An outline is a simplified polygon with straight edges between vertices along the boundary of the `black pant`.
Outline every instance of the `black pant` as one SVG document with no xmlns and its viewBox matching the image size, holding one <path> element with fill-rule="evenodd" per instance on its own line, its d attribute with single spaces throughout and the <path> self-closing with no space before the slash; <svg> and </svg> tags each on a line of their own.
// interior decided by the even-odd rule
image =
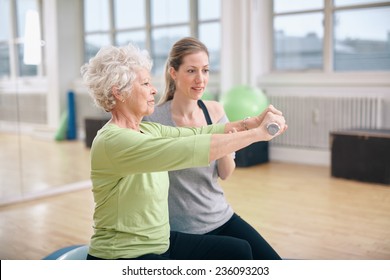
<svg viewBox="0 0 390 280">
<path fill-rule="evenodd" d="M 234 237 L 239 239 L 246 240 L 250 244 L 252 251 L 252 258 L 258 260 L 280 260 L 281 258 L 271 246 L 267 242 L 255 229 L 235 213 L 230 220 L 220 227 L 206 234 L 209 235 L 227 236 Z"/>
<path fill-rule="evenodd" d="M 237 259 L 247 260 L 252 259 L 252 254 L 251 247 L 247 241 L 229 236 L 205 235 L 189 234 L 177 232 L 171 232 L 170 239 L 170 245 L 168 251 L 160 255 L 158 254 L 147 254 L 134 259 L 147 260 L 167 260 L 171 259 L 182 260 L 239 260 Z M 100 259 L 93 256 L 88 255 L 87 259 L 92 260 Z"/>
</svg>

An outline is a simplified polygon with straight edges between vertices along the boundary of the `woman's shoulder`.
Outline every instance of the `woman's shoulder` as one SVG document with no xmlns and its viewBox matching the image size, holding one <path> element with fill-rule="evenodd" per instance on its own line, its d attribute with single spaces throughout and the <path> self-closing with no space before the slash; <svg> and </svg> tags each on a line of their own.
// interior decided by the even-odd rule
<svg viewBox="0 0 390 280">
<path fill-rule="evenodd" d="M 205 104 L 214 123 L 218 122 L 221 118 L 222 119 L 225 114 L 225 112 L 223 106 L 220 102 L 211 100 L 206 100 L 208 101 L 203 101 Z"/>
</svg>

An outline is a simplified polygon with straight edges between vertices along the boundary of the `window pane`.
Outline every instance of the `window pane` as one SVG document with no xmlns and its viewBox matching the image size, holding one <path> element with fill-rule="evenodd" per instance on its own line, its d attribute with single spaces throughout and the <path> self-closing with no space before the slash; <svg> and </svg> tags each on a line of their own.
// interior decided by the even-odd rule
<svg viewBox="0 0 390 280">
<path fill-rule="evenodd" d="M 108 34 L 96 34 L 92 35 L 87 35 L 85 38 L 85 50 L 84 59 L 86 63 L 90 58 L 91 58 L 96 55 L 100 48 L 102 47 L 110 44 L 110 39 Z"/>
<path fill-rule="evenodd" d="M 152 0 L 151 5 L 151 19 L 153 25 L 178 23 L 189 22 L 189 0 Z"/>
<path fill-rule="evenodd" d="M 293 0 L 295 1 L 287 0 L 274 0 L 273 2 L 274 8 L 274 12 L 277 13 L 287 12 L 300 11 L 316 9 L 322 9 L 323 7 L 324 0 Z"/>
<path fill-rule="evenodd" d="M 199 29 L 199 40 L 205 44 L 208 49 L 210 58 L 210 70 L 213 72 L 220 72 L 220 61 L 221 39 L 221 32 L 220 23 L 211 23 L 209 24 L 200 24 Z"/>
<path fill-rule="evenodd" d="M 388 0 L 334 0 L 334 5 L 337 6 L 355 5 L 364 4 L 379 3 L 388 2 Z"/>
<path fill-rule="evenodd" d="M 162 28 L 152 30 L 152 54 L 154 66 L 152 72 L 158 75 L 163 75 L 165 63 L 169 52 L 173 44 L 177 41 L 186 36 L 190 36 L 190 32 L 189 27 L 185 26 L 184 27 Z"/>
<path fill-rule="evenodd" d="M 137 45 L 140 49 L 145 49 L 146 47 L 146 43 L 145 45 L 146 39 L 146 35 L 144 31 L 137 31 L 135 32 L 123 32 L 117 33 L 116 42 L 117 45 L 120 46 L 128 45 L 130 43 Z"/>
<path fill-rule="evenodd" d="M 130 1 L 126 0 L 116 0 L 114 4 L 115 8 L 115 25 L 117 29 L 124 29 L 129 28 L 140 27 L 145 26 L 145 0 L 134 0 Z"/>
<path fill-rule="evenodd" d="M 384 7 L 382 8 L 359 9 L 340 11 L 335 13 L 335 25 L 334 64 L 335 71 L 353 71 L 390 70 L 390 7 Z"/>
<path fill-rule="evenodd" d="M 85 30 L 86 32 L 97 31 L 105 31 L 109 30 L 109 0 L 84 0 L 84 10 Z"/>
<path fill-rule="evenodd" d="M 9 62 L 10 64 L 9 55 L 9 49 L 8 44 L 0 44 L 0 78 L 3 77 L 9 77 L 10 75 L 10 67 Z"/>
<path fill-rule="evenodd" d="M 198 6 L 199 12 L 199 20 L 219 19 L 220 19 L 221 5 L 220 0 L 199 0 L 199 8 Z"/>
<path fill-rule="evenodd" d="M 314 69 L 318 69 L 322 68 L 323 62 L 323 24 L 322 26 L 323 17 L 322 13 L 311 13 L 309 14 L 291 15 L 275 17 L 274 22 L 274 67 L 278 70 L 291 70 Z"/>
<path fill-rule="evenodd" d="M 38 11 L 38 9 L 37 4 L 35 0 L 18 0 L 20 1 L 16 1 L 17 11 L 17 28 L 18 26 L 17 32 L 17 36 L 20 37 L 24 37 L 25 21 L 27 11 L 30 10 Z"/>
<path fill-rule="evenodd" d="M 0 41 L 10 40 L 9 39 L 9 21 L 10 21 L 9 17 L 10 5 L 9 0 L 0 0 Z"/>
<path fill-rule="evenodd" d="M 36 76 L 38 73 L 38 67 L 35 65 L 27 65 L 23 63 L 24 50 L 24 46 L 22 45 L 18 45 L 19 65 L 19 76 Z"/>
</svg>

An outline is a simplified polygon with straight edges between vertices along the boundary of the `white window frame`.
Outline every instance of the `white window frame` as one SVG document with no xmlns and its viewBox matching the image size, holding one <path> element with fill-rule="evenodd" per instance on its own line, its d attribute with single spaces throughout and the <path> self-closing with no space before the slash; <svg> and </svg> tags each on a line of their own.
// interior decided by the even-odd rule
<svg viewBox="0 0 390 280">
<path fill-rule="evenodd" d="M 108 0 L 110 9 L 108 10 L 110 21 L 110 27 L 108 31 L 104 31 L 84 32 L 84 37 L 90 34 L 109 34 L 111 44 L 116 44 L 115 40 L 115 36 L 116 32 L 121 31 L 140 31 L 144 30 L 146 34 L 146 40 L 145 44 L 148 51 L 151 51 L 152 34 L 152 30 L 161 28 L 187 26 L 187 23 L 160 24 L 152 25 L 150 12 L 151 10 L 151 0 L 145 0 L 145 13 L 146 23 L 144 27 L 131 28 L 124 30 L 117 30 L 114 25 L 114 21 L 113 19 L 115 11 L 114 6 L 114 0 Z M 198 37 L 198 27 L 200 23 L 205 23 L 220 22 L 220 19 L 200 21 L 197 14 L 198 10 L 198 0 L 189 0 L 190 15 L 189 19 L 188 26 L 190 30 L 190 36 Z"/>
<path fill-rule="evenodd" d="M 44 64 L 45 58 L 43 48 L 42 51 L 42 63 L 37 66 L 37 75 L 33 76 L 19 76 L 19 65 L 18 48 L 22 43 L 22 38 L 17 36 L 17 18 L 16 4 L 17 0 L 10 0 L 10 21 L 9 25 L 10 31 L 10 37 L 8 41 L 10 61 L 10 75 L 7 77 L 0 77 L 0 91 L 4 94 L 26 93 L 46 90 L 47 78 L 45 74 Z M 40 22 L 41 34 L 43 34 L 43 7 L 42 0 L 35 0 L 37 3 L 38 10 L 40 17 Z"/>
<path fill-rule="evenodd" d="M 332 7 L 331 0 L 324 0 L 325 5 L 324 9 L 325 13 L 324 54 L 324 71 L 315 70 L 311 71 L 296 71 L 292 72 L 282 71 L 275 71 L 272 66 L 273 60 L 273 49 L 272 45 L 273 39 L 273 15 L 272 0 L 253 0 L 258 9 L 252 9 L 252 15 L 259 28 L 253 28 L 251 32 L 255 42 L 255 49 L 261 53 L 261 66 L 252 66 L 253 74 L 257 84 L 265 87 L 270 86 L 282 86 L 286 85 L 291 86 L 361 86 L 384 87 L 390 86 L 390 72 L 386 71 L 366 72 L 359 71 L 349 72 L 334 72 L 332 69 L 332 53 L 333 45 L 331 33 L 333 28 L 332 24 L 332 20 L 333 11 L 350 8 L 350 6 L 336 9 Z M 357 7 L 364 7 L 383 6 L 383 4 L 374 4 L 360 5 Z M 267 46 L 263 45 L 267 42 Z"/>
<path fill-rule="evenodd" d="M 136 31 L 145 30 L 146 34 L 146 38 L 145 45 L 148 50 L 151 54 L 153 60 L 152 45 L 152 34 L 153 29 L 168 27 L 174 27 L 183 26 L 187 24 L 185 23 L 163 24 L 159 25 L 152 25 L 151 20 L 151 0 L 145 0 L 145 13 L 146 23 L 144 27 L 138 27 L 133 29 L 129 29 L 126 31 Z M 190 14 L 189 19 L 188 26 L 190 30 L 190 36 L 198 37 L 198 30 L 199 24 L 203 23 L 207 23 L 218 22 L 222 25 L 221 18 L 217 19 L 200 20 L 198 16 L 198 0 L 189 0 L 189 4 Z M 215 93 L 219 93 L 220 89 L 220 72 L 211 72 L 209 81 L 208 90 Z M 113 18 L 115 10 L 113 4 L 114 6 L 114 0 L 109 0 L 110 12 L 109 10 L 110 26 L 109 31 L 111 43 L 115 45 L 115 35 L 117 31 L 115 28 Z M 159 93 L 163 91 L 163 77 L 164 73 L 157 73 L 153 75 L 154 77 L 154 82 L 155 86 L 159 89 Z M 88 33 L 84 31 L 84 39 L 87 34 L 108 33 L 106 32 L 92 32 Z M 85 41 L 84 40 L 83 49 L 85 45 Z M 221 0 L 222 5 L 223 0 Z M 84 25 L 82 28 L 84 29 Z"/>
</svg>

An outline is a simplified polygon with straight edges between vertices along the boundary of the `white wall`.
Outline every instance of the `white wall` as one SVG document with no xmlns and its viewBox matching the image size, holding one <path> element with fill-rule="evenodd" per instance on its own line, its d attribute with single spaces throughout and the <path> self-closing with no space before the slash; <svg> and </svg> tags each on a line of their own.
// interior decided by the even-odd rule
<svg viewBox="0 0 390 280">
<path fill-rule="evenodd" d="M 61 114 L 67 107 L 67 92 L 71 90 L 74 82 L 80 75 L 80 67 L 83 61 L 83 35 L 82 8 L 81 1 L 77 0 L 44 0 L 44 32 L 46 44 L 45 48 L 47 77 L 48 84 L 47 95 L 48 104 L 47 113 L 47 124 L 51 127 L 58 127 Z"/>
</svg>

